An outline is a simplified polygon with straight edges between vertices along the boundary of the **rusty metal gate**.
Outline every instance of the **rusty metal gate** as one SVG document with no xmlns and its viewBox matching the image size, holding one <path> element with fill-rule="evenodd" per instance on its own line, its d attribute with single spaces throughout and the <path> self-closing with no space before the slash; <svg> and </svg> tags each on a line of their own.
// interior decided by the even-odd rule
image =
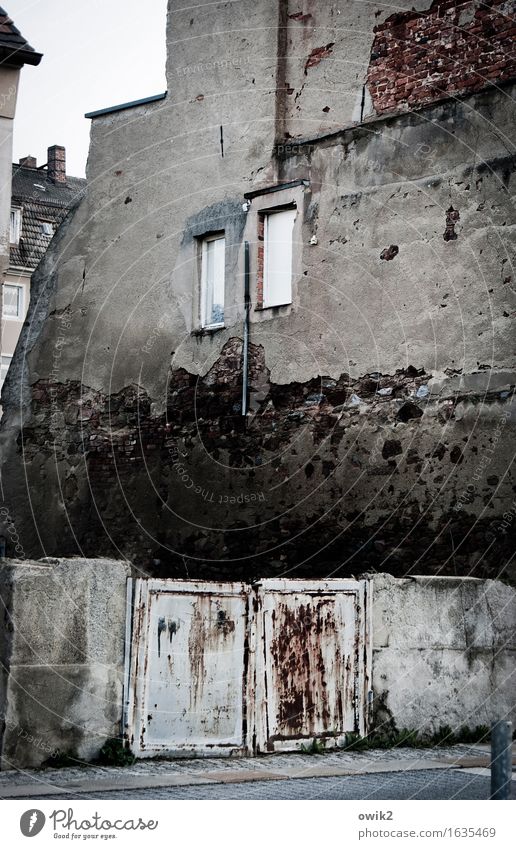
<svg viewBox="0 0 516 849">
<path fill-rule="evenodd" d="M 132 749 L 137 756 L 169 755 L 250 754 L 267 751 L 292 750 L 313 739 L 337 744 L 350 730 L 364 734 L 367 728 L 370 687 L 370 586 L 368 580 L 330 580 L 322 581 L 266 580 L 254 585 L 167 580 L 139 579 L 135 584 L 125 723 Z"/>
</svg>

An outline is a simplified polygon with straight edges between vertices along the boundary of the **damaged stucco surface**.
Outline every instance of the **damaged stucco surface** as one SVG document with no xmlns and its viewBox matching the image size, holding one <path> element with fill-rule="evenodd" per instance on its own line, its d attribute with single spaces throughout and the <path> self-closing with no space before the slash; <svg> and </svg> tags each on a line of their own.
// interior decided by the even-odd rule
<svg viewBox="0 0 516 849">
<path fill-rule="evenodd" d="M 385 20 L 391 12 L 388 6 L 366 4 L 353 0 L 345 4 L 331 3 L 319 3 L 314 0 L 289 0 L 283 14 L 280 40 L 286 59 L 280 68 L 284 77 L 280 101 L 285 137 L 297 138 L 332 131 L 360 120 L 365 111 L 363 101 L 367 93 L 364 89 L 374 36 L 374 28 Z M 398 10 L 425 9 L 429 4 L 428 0 L 418 0 L 414 3 L 404 1 L 396 5 Z"/>
<path fill-rule="evenodd" d="M 384 574 L 374 576 L 373 632 L 373 675 L 375 726 L 384 731 L 392 727 L 414 729 L 420 732 L 434 732 L 446 724 L 455 732 L 464 727 L 488 726 L 499 718 L 515 719 L 516 693 L 515 655 L 516 651 L 516 591 L 500 582 L 469 579 L 444 579 L 418 576 L 400 580 Z"/>
<path fill-rule="evenodd" d="M 58 752 L 82 759 L 96 757 L 106 739 L 118 735 L 121 721 L 126 611 L 126 585 L 129 569 L 126 563 L 112 560 L 50 559 L 37 561 L 2 561 L 0 569 L 0 597 L 3 609 L 2 616 L 1 661 L 4 675 L 1 698 L 2 719 L 0 749 L 2 769 L 38 766 Z"/>
<path fill-rule="evenodd" d="M 504 569 L 511 543 L 502 516 L 512 509 L 514 350 L 511 333 L 514 304 L 512 197 L 514 162 L 510 138 L 509 85 L 316 138 L 308 116 L 297 145 L 275 147 L 282 126 L 275 82 L 280 71 L 270 37 L 278 34 L 277 3 L 217 5 L 218 27 L 213 36 L 213 10 L 181 11 L 171 4 L 169 15 L 169 96 L 160 102 L 100 117 L 93 121 L 87 196 L 61 227 L 37 273 L 30 312 L 5 389 L 2 428 L 4 504 L 28 557 L 49 554 L 123 555 L 153 574 L 237 579 L 279 574 L 347 574 L 370 566 L 403 574 L 408 570 L 494 576 Z M 241 414 L 244 240 L 251 244 L 251 287 L 255 287 L 257 197 L 245 215 L 242 195 L 259 186 L 306 180 L 296 192 L 299 225 L 293 305 L 268 311 L 251 309 L 251 414 L 245 426 Z M 226 327 L 217 333 L 199 333 L 198 297 L 199 275 L 198 236 L 221 228 L 227 231 Z M 313 32 L 299 61 L 305 97 L 321 98 L 316 78 L 343 50 L 332 34 Z M 334 42 L 331 54 L 304 68 L 314 49 Z M 255 62 L 250 62 L 248 27 L 252 27 Z M 192 65 L 192 40 L 200 49 Z"/>
</svg>

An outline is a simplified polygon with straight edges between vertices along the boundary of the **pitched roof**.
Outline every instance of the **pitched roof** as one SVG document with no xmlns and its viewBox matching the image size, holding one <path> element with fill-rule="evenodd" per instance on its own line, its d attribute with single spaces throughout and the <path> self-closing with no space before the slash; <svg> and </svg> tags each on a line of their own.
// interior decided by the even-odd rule
<svg viewBox="0 0 516 849">
<path fill-rule="evenodd" d="M 22 35 L 5 10 L 0 6 L 0 63 L 19 67 L 25 64 L 38 65 L 42 58 L 42 54 L 36 52 Z"/>
<path fill-rule="evenodd" d="M 83 195 L 86 185 L 86 179 L 66 176 L 66 183 L 55 183 L 49 179 L 46 168 L 33 168 L 12 164 L 12 193 L 11 206 L 21 209 L 21 229 L 19 245 L 10 245 L 10 266 L 22 267 L 31 270 L 35 269 L 45 253 L 55 231 L 69 210 Z M 50 228 L 43 226 L 48 223 L 52 225 L 51 232 L 44 232 Z"/>
</svg>

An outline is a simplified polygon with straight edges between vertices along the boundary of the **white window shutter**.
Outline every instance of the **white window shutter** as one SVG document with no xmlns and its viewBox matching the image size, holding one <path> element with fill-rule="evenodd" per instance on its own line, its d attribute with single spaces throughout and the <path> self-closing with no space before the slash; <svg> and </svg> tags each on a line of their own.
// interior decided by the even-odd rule
<svg viewBox="0 0 516 849">
<path fill-rule="evenodd" d="M 296 209 L 289 209 L 267 214 L 265 221 L 264 284 L 264 307 L 270 307 L 292 303 L 292 241 L 293 227 L 296 214 Z"/>
<path fill-rule="evenodd" d="M 202 252 L 201 306 L 201 326 L 206 327 L 212 327 L 223 326 L 224 322 L 225 259 L 225 237 L 208 237 L 203 241 Z"/>
</svg>

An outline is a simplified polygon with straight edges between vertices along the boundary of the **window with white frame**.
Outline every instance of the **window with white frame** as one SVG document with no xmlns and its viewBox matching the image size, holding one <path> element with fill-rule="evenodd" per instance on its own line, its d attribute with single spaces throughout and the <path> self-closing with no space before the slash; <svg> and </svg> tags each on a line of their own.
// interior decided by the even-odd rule
<svg viewBox="0 0 516 849">
<path fill-rule="evenodd" d="M 264 269 L 263 292 L 263 307 L 269 307 L 285 305 L 292 302 L 292 254 L 293 228 L 297 209 L 289 208 L 266 213 L 264 217 Z"/>
<path fill-rule="evenodd" d="M 225 237 L 221 234 L 209 236 L 202 239 L 201 256 L 201 327 L 206 328 L 224 327 L 225 263 Z"/>
<path fill-rule="evenodd" d="M 11 208 L 10 217 L 10 244 L 17 245 L 19 244 L 21 231 L 21 209 L 17 208 Z"/>
<path fill-rule="evenodd" d="M 9 366 L 13 357 L 5 355 L 1 355 L 0 362 L 0 392 L 3 385 Z"/>
<path fill-rule="evenodd" d="M 3 288 L 3 317 L 18 319 L 24 319 L 23 310 L 24 306 L 23 299 L 23 286 L 9 283 L 4 283 Z"/>
</svg>

